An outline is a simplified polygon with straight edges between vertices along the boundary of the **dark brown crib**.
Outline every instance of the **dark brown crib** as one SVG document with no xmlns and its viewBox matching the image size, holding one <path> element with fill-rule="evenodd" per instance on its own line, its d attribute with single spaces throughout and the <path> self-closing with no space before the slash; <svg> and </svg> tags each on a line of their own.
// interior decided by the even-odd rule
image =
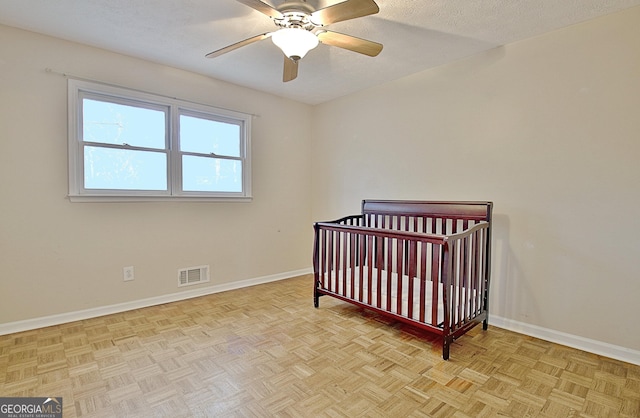
<svg viewBox="0 0 640 418">
<path fill-rule="evenodd" d="M 314 268 L 314 306 L 319 307 L 319 296 L 329 295 L 443 336 L 443 359 L 448 360 L 451 343 L 480 322 L 486 331 L 488 324 L 488 297 L 491 266 L 491 228 L 492 202 L 471 202 L 363 200 L 361 215 L 348 216 L 331 222 L 314 223 L 315 235 L 313 264 Z"/>
</svg>

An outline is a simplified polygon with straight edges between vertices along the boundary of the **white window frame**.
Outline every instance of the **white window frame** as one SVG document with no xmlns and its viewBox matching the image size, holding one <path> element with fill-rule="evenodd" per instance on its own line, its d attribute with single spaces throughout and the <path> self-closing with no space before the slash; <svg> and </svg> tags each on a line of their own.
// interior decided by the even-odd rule
<svg viewBox="0 0 640 418">
<path fill-rule="evenodd" d="M 68 79 L 68 130 L 69 178 L 69 197 L 71 201 L 126 201 L 171 200 L 179 199 L 205 201 L 251 201 L 251 115 L 243 113 L 130 89 L 76 79 Z M 84 189 L 84 147 L 88 144 L 83 141 L 82 103 L 85 98 L 108 101 L 166 112 L 165 141 L 165 149 L 160 151 L 167 154 L 167 191 L 110 189 Z M 236 124 L 240 127 L 240 157 L 236 159 L 242 163 L 242 192 L 222 192 L 182 191 L 182 154 L 179 142 L 179 115 L 195 116 L 222 122 Z M 113 145 L 113 148 L 147 150 L 140 147 L 131 147 L 124 145 Z"/>
</svg>

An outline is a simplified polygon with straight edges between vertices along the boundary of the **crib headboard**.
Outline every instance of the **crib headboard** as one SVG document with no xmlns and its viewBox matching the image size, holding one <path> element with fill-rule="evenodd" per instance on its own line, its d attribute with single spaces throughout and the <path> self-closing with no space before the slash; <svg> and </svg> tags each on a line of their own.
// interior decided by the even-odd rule
<svg viewBox="0 0 640 418">
<path fill-rule="evenodd" d="M 492 213 L 492 202 L 480 201 L 418 201 L 396 200 L 363 200 L 362 205 L 362 215 L 380 215 L 399 216 L 420 217 L 425 216 L 448 219 L 461 219 L 490 222 Z"/>
</svg>

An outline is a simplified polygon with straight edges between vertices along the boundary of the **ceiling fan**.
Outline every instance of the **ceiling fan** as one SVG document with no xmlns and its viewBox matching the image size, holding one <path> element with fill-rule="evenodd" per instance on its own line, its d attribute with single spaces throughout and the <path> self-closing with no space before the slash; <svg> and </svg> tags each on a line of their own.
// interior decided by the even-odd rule
<svg viewBox="0 0 640 418">
<path fill-rule="evenodd" d="M 298 72 L 298 63 L 306 54 L 310 50 L 316 47 L 319 42 L 374 57 L 381 52 L 383 45 L 375 42 L 340 33 L 327 30 L 323 27 L 330 24 L 378 13 L 380 9 L 374 0 L 346 0 L 330 6 L 316 10 L 304 0 L 287 0 L 279 6 L 274 7 L 260 0 L 236 0 L 270 17 L 278 28 L 275 32 L 263 33 L 217 50 L 206 55 L 207 58 L 214 58 L 239 48 L 270 37 L 276 46 L 282 50 L 285 56 L 284 65 L 283 81 L 287 82 L 296 79 Z"/>
</svg>

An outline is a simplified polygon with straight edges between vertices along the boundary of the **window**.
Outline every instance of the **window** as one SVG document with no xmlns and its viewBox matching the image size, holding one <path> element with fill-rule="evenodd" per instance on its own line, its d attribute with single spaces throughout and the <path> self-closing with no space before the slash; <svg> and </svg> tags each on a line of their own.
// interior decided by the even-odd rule
<svg viewBox="0 0 640 418">
<path fill-rule="evenodd" d="M 71 200 L 151 200 L 167 198 L 248 200 L 251 196 L 250 137 L 250 115 L 121 88 L 69 79 L 69 193 Z"/>
</svg>

